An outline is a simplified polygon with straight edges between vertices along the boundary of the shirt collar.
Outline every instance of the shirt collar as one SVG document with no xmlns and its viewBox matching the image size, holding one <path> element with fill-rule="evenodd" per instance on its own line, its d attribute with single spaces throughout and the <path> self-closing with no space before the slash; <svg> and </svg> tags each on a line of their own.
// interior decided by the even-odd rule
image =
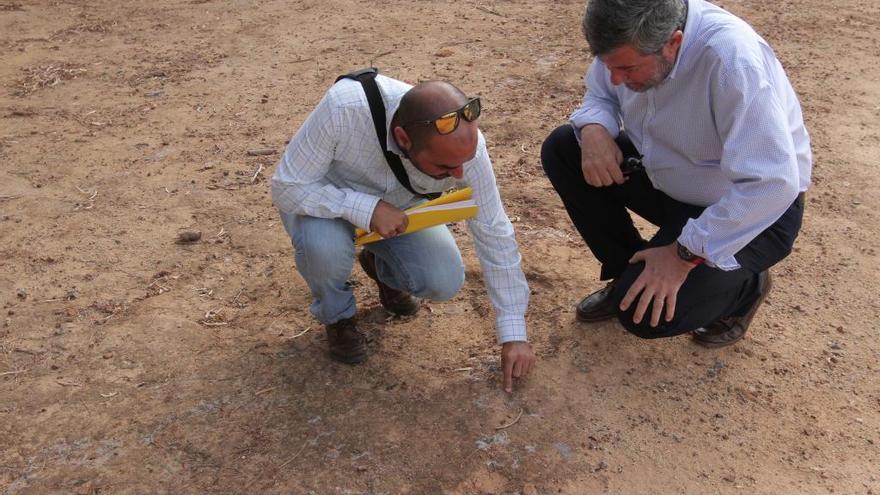
<svg viewBox="0 0 880 495">
<path fill-rule="evenodd" d="M 687 11 L 682 43 L 679 48 L 674 66 L 667 79 L 675 79 L 680 66 L 682 65 L 683 58 L 689 47 L 693 44 L 698 22 L 697 17 L 698 15 L 697 10 L 699 7 L 699 0 L 685 0 Z"/>
</svg>

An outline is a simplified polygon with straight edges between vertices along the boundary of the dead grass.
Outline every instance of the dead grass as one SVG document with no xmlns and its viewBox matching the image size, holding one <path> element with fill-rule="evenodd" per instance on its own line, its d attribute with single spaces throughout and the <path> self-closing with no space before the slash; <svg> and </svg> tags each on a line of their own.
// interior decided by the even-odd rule
<svg viewBox="0 0 880 495">
<path fill-rule="evenodd" d="M 25 77 L 18 82 L 14 91 L 14 96 L 22 97 L 27 96 L 44 88 L 53 87 L 65 81 L 75 79 L 87 72 L 85 68 L 77 65 L 64 62 L 58 62 L 45 65 L 41 65 L 26 67 L 21 70 L 25 73 Z"/>
</svg>

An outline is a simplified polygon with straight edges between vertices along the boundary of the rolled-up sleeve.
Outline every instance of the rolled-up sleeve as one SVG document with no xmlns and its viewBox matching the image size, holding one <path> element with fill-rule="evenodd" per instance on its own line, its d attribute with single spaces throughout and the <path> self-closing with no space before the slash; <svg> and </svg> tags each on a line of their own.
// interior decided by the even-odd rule
<svg viewBox="0 0 880 495">
<path fill-rule="evenodd" d="M 496 330 L 499 343 L 527 340 L 525 316 L 529 297 L 529 288 L 521 268 L 521 258 L 512 225 L 503 208 L 483 136 L 480 135 L 477 155 L 466 167 L 465 179 L 473 189 L 473 197 L 479 208 L 476 216 L 467 223 L 473 236 L 476 253 L 479 258 L 488 293 L 496 313 Z"/>
<path fill-rule="evenodd" d="M 376 196 L 333 185 L 325 178 L 332 163 L 338 140 L 338 133 L 342 130 L 340 109 L 335 105 L 331 87 L 290 142 L 279 162 L 272 181 L 272 195 L 274 204 L 285 213 L 311 216 L 321 218 L 343 218 L 358 227 L 368 231 L 374 208 L 380 199 Z"/>
<path fill-rule="evenodd" d="M 581 106 L 570 115 L 570 123 L 574 130 L 579 142 L 580 140 L 580 129 L 589 124 L 599 124 L 606 128 L 612 137 L 616 138 L 620 131 L 619 117 L 620 107 L 616 95 L 608 79 L 608 72 L 604 64 L 598 58 L 593 60 L 585 77 L 586 91 Z"/>
</svg>

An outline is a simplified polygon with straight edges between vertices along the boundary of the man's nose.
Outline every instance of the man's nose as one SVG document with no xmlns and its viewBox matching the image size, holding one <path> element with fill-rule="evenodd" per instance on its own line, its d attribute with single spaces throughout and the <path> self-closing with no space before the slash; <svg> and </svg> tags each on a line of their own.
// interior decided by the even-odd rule
<svg viewBox="0 0 880 495">
<path fill-rule="evenodd" d="M 626 78 L 624 72 L 619 70 L 611 69 L 611 80 L 612 84 L 616 86 L 624 83 Z"/>
</svg>

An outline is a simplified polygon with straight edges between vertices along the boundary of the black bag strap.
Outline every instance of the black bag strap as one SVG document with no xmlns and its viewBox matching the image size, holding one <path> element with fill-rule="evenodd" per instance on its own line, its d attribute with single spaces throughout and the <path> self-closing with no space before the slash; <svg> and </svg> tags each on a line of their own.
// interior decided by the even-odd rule
<svg viewBox="0 0 880 495">
<path fill-rule="evenodd" d="M 439 197 L 440 193 L 418 193 L 413 188 L 399 156 L 387 149 L 387 132 L 385 106 L 375 79 L 379 69 L 373 68 L 366 68 L 347 74 L 338 77 L 335 82 L 345 79 L 351 79 L 360 82 L 366 95 L 379 144 L 385 156 L 387 163 L 399 182 L 414 195 L 432 199 Z"/>
</svg>

